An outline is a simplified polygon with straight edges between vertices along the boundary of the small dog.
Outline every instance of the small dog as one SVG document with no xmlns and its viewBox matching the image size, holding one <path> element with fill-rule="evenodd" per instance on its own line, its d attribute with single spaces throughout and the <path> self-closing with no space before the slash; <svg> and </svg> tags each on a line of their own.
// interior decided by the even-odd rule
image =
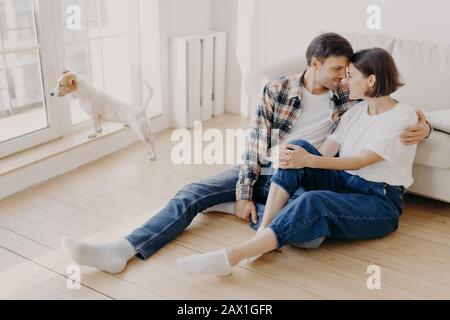
<svg viewBox="0 0 450 320">
<path fill-rule="evenodd" d="M 68 71 L 64 71 L 60 79 L 57 87 L 51 92 L 51 96 L 64 97 L 71 94 L 79 99 L 81 107 L 92 119 L 94 128 L 94 132 L 89 136 L 90 140 L 96 138 L 102 131 L 102 121 L 122 123 L 126 126 L 131 127 L 141 141 L 147 144 L 151 147 L 151 161 L 156 160 L 156 154 L 153 136 L 151 132 L 151 128 L 150 119 L 146 117 L 146 110 L 153 96 L 153 89 L 146 83 L 147 88 L 149 91 L 149 97 L 143 107 L 134 108 L 113 98 L 105 93 L 100 91 L 91 85 L 87 79 L 73 72 Z"/>
</svg>

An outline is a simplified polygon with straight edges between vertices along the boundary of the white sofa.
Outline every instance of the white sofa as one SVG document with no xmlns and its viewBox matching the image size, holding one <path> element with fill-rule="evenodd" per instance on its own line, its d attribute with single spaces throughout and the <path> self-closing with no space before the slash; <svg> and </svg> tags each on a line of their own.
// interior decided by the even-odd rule
<svg viewBox="0 0 450 320">
<path fill-rule="evenodd" d="M 406 85 L 394 95 L 395 98 L 414 107 L 431 112 L 450 108 L 450 45 L 429 43 L 417 41 L 397 39 L 388 35 L 342 34 L 351 42 L 355 50 L 374 47 L 381 47 L 389 51 L 395 58 L 403 79 Z M 450 134 L 434 131 L 431 137 L 419 146 L 414 168 L 415 183 L 409 190 L 409 192 L 450 203 Z M 304 52 L 298 55 L 254 73 L 248 80 L 247 89 L 250 96 L 250 110 L 253 118 L 256 112 L 256 107 L 260 101 L 264 86 L 271 80 L 280 76 L 301 73 L 306 69 L 306 60 Z M 450 118 L 445 120 L 450 122 Z"/>
</svg>

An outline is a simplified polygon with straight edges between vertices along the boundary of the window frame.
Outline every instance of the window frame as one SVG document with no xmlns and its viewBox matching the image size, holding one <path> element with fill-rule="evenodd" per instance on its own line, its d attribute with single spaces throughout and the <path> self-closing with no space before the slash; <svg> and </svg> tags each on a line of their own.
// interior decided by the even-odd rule
<svg viewBox="0 0 450 320">
<path fill-rule="evenodd" d="M 43 100 L 47 111 L 48 127 L 4 142 L 0 142 L 0 159 L 37 146 L 89 128 L 93 125 L 90 120 L 77 124 L 72 124 L 70 104 L 69 98 L 63 99 L 50 96 L 50 92 L 57 83 L 65 64 L 64 17 L 62 13 L 62 2 L 58 0 L 32 0 L 34 11 L 36 29 L 38 36 L 38 43 L 36 47 L 39 51 L 40 65 L 43 91 Z M 131 15 L 134 11 L 137 16 L 129 20 L 134 22 L 133 27 L 130 31 L 132 61 L 131 66 L 131 86 L 132 106 L 141 105 L 143 98 L 142 90 L 141 53 L 140 14 L 139 10 L 140 0 L 130 0 L 132 6 Z"/>
<path fill-rule="evenodd" d="M 44 107 L 46 107 L 48 127 L 4 142 L 0 142 L 0 158 L 6 157 L 10 155 L 39 145 L 62 137 L 64 129 L 60 120 L 63 112 L 58 103 L 54 99 L 50 99 L 50 83 L 56 83 L 57 79 L 56 71 L 57 66 L 53 60 L 55 50 L 54 31 L 50 23 L 52 19 L 50 4 L 49 0 L 32 0 L 34 15 L 34 23 L 36 27 L 37 39 L 37 45 L 28 49 L 37 49 L 39 53 L 39 68 L 41 72 L 41 77 L 43 92 L 43 97 Z"/>
</svg>

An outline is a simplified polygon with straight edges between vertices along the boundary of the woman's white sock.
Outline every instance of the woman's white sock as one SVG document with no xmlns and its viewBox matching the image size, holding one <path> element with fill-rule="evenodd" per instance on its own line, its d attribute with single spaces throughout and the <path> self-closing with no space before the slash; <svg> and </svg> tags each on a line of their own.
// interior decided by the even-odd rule
<svg viewBox="0 0 450 320">
<path fill-rule="evenodd" d="M 177 264 L 181 270 L 188 274 L 194 275 L 209 274 L 214 274 L 224 276 L 229 276 L 232 272 L 232 267 L 229 262 L 228 255 L 225 249 L 218 251 L 204 254 L 196 255 L 192 255 L 187 257 L 183 257 L 177 260 Z"/>
</svg>

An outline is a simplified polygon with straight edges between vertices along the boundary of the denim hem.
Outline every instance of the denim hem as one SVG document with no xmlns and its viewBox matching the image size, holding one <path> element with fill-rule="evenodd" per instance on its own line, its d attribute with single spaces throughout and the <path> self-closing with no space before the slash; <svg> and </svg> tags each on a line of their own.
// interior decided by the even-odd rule
<svg viewBox="0 0 450 320">
<path fill-rule="evenodd" d="M 277 248 L 280 249 L 287 244 L 286 240 L 285 239 L 282 235 L 282 233 L 278 226 L 276 225 L 272 225 L 268 228 L 271 228 L 275 235 L 277 240 Z"/>
<path fill-rule="evenodd" d="M 177 219 L 176 221 L 174 221 L 158 234 L 154 234 L 150 239 L 148 239 L 141 244 L 139 245 L 134 241 L 132 241 L 131 235 L 127 236 L 126 239 L 132 243 L 135 248 L 142 257 L 145 260 L 149 258 L 152 254 L 146 254 L 145 251 L 145 247 L 146 247 L 160 235 L 160 234 L 165 232 L 174 226 L 175 226 L 178 221 Z M 210 194 L 207 196 L 200 199 L 195 203 L 187 207 L 186 211 L 189 211 L 195 204 L 204 200 L 208 198 L 209 197 L 224 193 L 233 192 L 233 194 L 235 194 L 236 188 L 232 188 L 234 189 L 230 189 L 223 191 L 218 192 L 214 194 Z"/>
<path fill-rule="evenodd" d="M 145 260 L 149 257 L 146 257 L 143 251 L 138 248 L 133 239 L 129 236 L 125 237 L 125 241 L 126 240 L 130 243 L 131 243 L 134 248 L 137 252 L 136 257 L 137 257 L 142 260 Z"/>
<path fill-rule="evenodd" d="M 288 183 L 287 183 L 282 179 L 281 179 L 276 176 L 274 176 L 272 180 L 272 183 L 274 183 L 285 190 L 288 194 L 289 194 L 290 198 L 295 191 L 296 190 L 291 190 L 291 189 Z"/>
</svg>

